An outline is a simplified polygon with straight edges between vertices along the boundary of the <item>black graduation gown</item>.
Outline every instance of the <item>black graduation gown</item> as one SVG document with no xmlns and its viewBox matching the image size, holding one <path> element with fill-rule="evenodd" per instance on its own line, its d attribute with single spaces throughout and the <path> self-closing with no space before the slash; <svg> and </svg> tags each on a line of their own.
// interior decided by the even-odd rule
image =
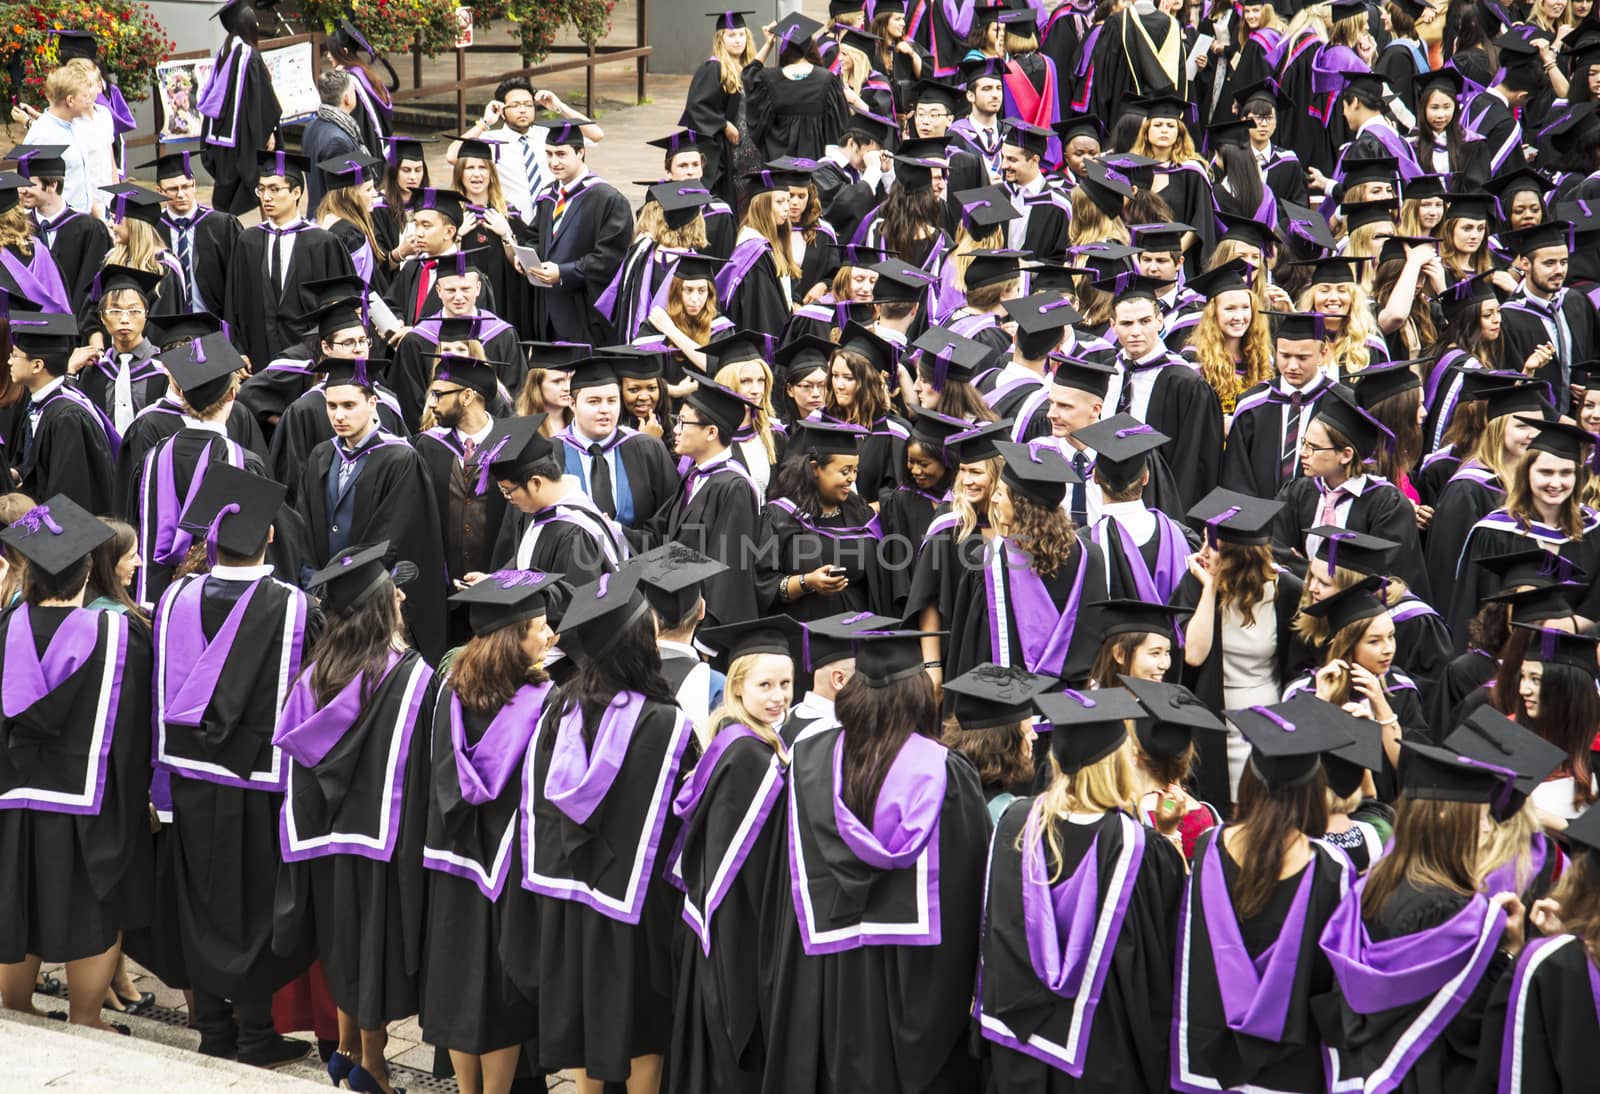
<svg viewBox="0 0 1600 1094">
<path fill-rule="evenodd" d="M 1343 507 L 1346 529 L 1391 540 L 1401 545 L 1393 557 L 1393 571 L 1418 597 L 1431 599 L 1430 575 L 1424 564 L 1415 521 L 1415 509 L 1411 502 L 1397 487 L 1374 475 L 1369 475 L 1361 493 Z M 1302 578 L 1307 534 L 1317 523 L 1316 516 L 1321 500 L 1317 479 L 1300 476 L 1284 484 L 1277 497 L 1284 505 L 1273 520 L 1272 531 L 1276 554 L 1280 562 L 1293 566 Z"/>
<path fill-rule="evenodd" d="M 272 477 L 290 487 L 288 497 L 291 502 L 296 500 L 301 476 L 315 446 L 334 439 L 332 426 L 327 416 L 324 385 L 318 383 L 299 395 L 285 407 L 272 433 L 269 457 Z M 408 434 L 393 394 L 379 386 L 378 422 L 384 431 L 402 437 Z"/>
<path fill-rule="evenodd" d="M 1221 403 L 1214 389 L 1191 367 L 1173 354 L 1171 363 L 1159 368 L 1147 405 L 1144 420 L 1153 428 L 1171 438 L 1160 450 L 1172 472 L 1180 503 L 1187 512 L 1216 487 L 1222 458 L 1223 438 Z M 1117 404 L 1108 400 L 1108 409 Z"/>
<path fill-rule="evenodd" d="M 1302 1094 L 1318 1094 L 1326 1088 L 1320 1035 L 1311 1009 L 1311 1000 L 1331 991 L 1332 970 L 1319 945 L 1322 929 L 1349 886 L 1349 866 L 1339 855 L 1313 841 L 1311 861 L 1299 872 L 1278 882 L 1265 906 L 1241 923 L 1228 888 L 1238 884 L 1239 866 L 1223 847 L 1219 827 L 1199 837 L 1175 946 L 1178 990 L 1174 1027 L 1173 1089 L 1187 1093 L 1246 1087 Z M 1226 1013 L 1221 984 L 1229 980 L 1251 989 L 1237 1000 L 1247 1007 L 1260 990 L 1256 983 L 1279 962 L 1292 963 L 1290 981 L 1276 989 L 1282 993 L 1282 1009 L 1258 1004 L 1263 1012 Z M 1240 957 L 1257 960 L 1282 937 L 1288 941 L 1260 974 Z M 1246 953 L 1230 952 L 1219 958 L 1212 944 L 1223 939 L 1242 942 Z M 1305 904 L 1296 906 L 1301 886 L 1306 887 Z"/>
<path fill-rule="evenodd" d="M 1569 933 L 1528 940 L 1512 975 L 1501 976 L 1484 1011 L 1477 1068 L 1471 1089 L 1485 1091 L 1497 1089 L 1554 1094 L 1579 1094 L 1594 1086 L 1593 1038 L 1600 1023 L 1600 993 L 1596 992 L 1597 971 L 1582 939 Z"/>
<path fill-rule="evenodd" d="M 986 519 L 960 542 L 956 538 L 956 518 L 947 502 L 939 507 L 917 551 L 911 573 L 910 584 L 903 607 L 903 619 L 914 620 L 927 607 L 935 607 L 942 623 L 948 623 L 954 615 L 962 572 L 982 569 L 987 541 L 982 533 L 988 528 Z"/>
<path fill-rule="evenodd" d="M 990 844 L 976 1018 L 990 1070 L 987 1091 L 1029 1093 L 1165 1091 L 1172 996 L 1175 927 L 1183 892 L 1185 862 L 1179 849 L 1128 815 L 1115 811 L 1088 825 L 1059 820 L 1060 860 L 1023 836 L 1036 799 L 1014 801 L 1002 815 Z M 1045 954 L 1033 954 L 1035 925 L 1025 911 L 1026 857 L 1042 850 L 1047 878 L 1058 878 L 1043 894 L 1047 904 L 1062 884 L 1096 882 L 1096 922 L 1071 925 L 1058 914 L 1049 935 L 1056 962 L 1069 939 L 1104 940 L 1118 912 L 1122 912 L 1114 945 L 1086 963 L 1079 986 L 1070 995 L 1051 989 L 1034 970 Z M 1095 875 L 1078 874 L 1093 853 Z M 1119 870 L 1125 885 L 1112 888 Z"/>
<path fill-rule="evenodd" d="M 700 1091 L 759 1092 L 765 1060 L 765 1029 L 774 1002 L 762 990 L 770 958 L 763 946 L 774 920 L 789 910 L 781 903 L 783 879 L 776 874 L 778 850 L 784 838 L 785 769 L 770 746 L 743 727 L 728 726 L 714 738 L 674 808 L 683 818 L 681 853 L 668 869 L 685 890 L 684 919 L 691 929 L 681 933 L 673 1027 L 664 1089 L 672 1094 L 693 1094 Z"/>
<path fill-rule="evenodd" d="M 440 686 L 434 711 L 423 863 L 426 868 L 427 908 L 419 1018 L 428 1044 L 479 1055 L 532 1040 L 538 1027 L 535 1001 L 520 992 L 504 977 L 498 952 L 505 935 L 505 909 L 518 885 L 521 863 L 518 821 L 523 761 L 533 729 L 553 686 L 526 686 L 527 703 L 483 712 L 464 707 L 449 686 Z M 497 716 L 514 711 L 526 724 L 491 726 Z M 459 716 L 462 736 L 457 740 L 452 718 Z M 472 786 L 473 801 L 465 797 L 465 786 Z M 472 774 L 466 777 L 457 765 L 467 765 Z"/>
<path fill-rule="evenodd" d="M 1285 418 L 1291 407 L 1276 383 L 1263 383 L 1240 395 L 1227 433 L 1219 477 L 1219 485 L 1258 498 L 1275 499 L 1285 480 L 1282 473 L 1281 450 Z M 1332 385 L 1316 385 L 1310 396 L 1303 398 L 1301 409 L 1301 433 L 1314 412 L 1315 400 Z M 1298 451 L 1291 460 L 1291 478 L 1301 475 Z"/>
<path fill-rule="evenodd" d="M 909 748 L 943 751 L 943 783 L 934 835 L 924 842 L 916 859 L 926 867 L 883 870 L 867 865 L 841 834 L 836 817 L 835 750 L 844 728 L 817 729 L 794 745 L 787 802 L 789 829 L 779 849 L 774 881 L 788 907 L 768 921 L 773 959 L 770 984 L 762 989 L 772 1006 L 764 1089 L 820 1092 L 875 1091 L 969 1092 L 980 1084 L 966 1037 L 981 920 L 984 850 L 990 823 L 977 775 L 965 758 L 919 736 L 902 747 L 901 763 Z M 881 818 L 889 812 L 881 798 L 875 813 Z"/>
<path fill-rule="evenodd" d="M 1281 99 L 1286 108 L 1280 111 L 1276 142 L 1295 151 L 1304 168 L 1315 167 L 1326 175 L 1331 175 L 1334 161 L 1334 151 L 1324 122 L 1311 111 L 1314 103 L 1320 106 L 1328 97 L 1313 92 L 1313 64 L 1325 46 L 1320 40 L 1301 46 L 1316 35 L 1308 30 L 1283 52 L 1288 63 L 1280 70 Z"/>
<path fill-rule="evenodd" d="M 169 382 L 157 348 L 146 338 L 132 352 L 130 363 L 130 385 L 133 408 L 136 414 L 168 394 Z M 111 419 L 114 412 L 114 389 L 118 367 L 114 351 L 109 351 L 74 376 L 75 385 Z"/>
<path fill-rule="evenodd" d="M 944 502 L 943 496 L 927 492 L 908 484 L 881 490 L 879 496 L 879 524 L 886 542 L 890 544 L 889 567 L 891 614 L 901 615 L 900 608 L 909 592 L 914 562 L 936 513 Z"/>
<path fill-rule="evenodd" d="M 822 66 L 813 65 L 810 73 L 800 79 L 789 79 L 778 66 L 765 67 L 758 62 L 753 62 L 743 70 L 749 138 L 756 141 L 764 159 L 773 160 L 788 156 L 821 161 L 825 150 L 847 126 L 849 114 L 840 79 Z"/>
<path fill-rule="evenodd" d="M 280 957 L 272 950 L 274 889 L 281 860 L 278 831 L 284 758 L 271 744 L 278 716 L 317 624 L 303 592 L 272 576 L 245 582 L 211 575 L 184 577 L 160 603 L 154 625 L 157 642 L 156 761 L 171 773 L 172 823 L 166 831 L 171 844 L 176 913 L 185 969 L 194 988 L 228 999 L 263 999 L 304 970 L 311 960 L 310 951 Z M 222 658 L 215 688 L 197 715 L 180 715 L 184 684 L 209 667 L 196 656 L 202 648 L 189 630 L 196 624 L 206 643 L 228 642 L 208 655 Z M 220 635 L 230 614 L 248 594 L 233 641 Z M 181 598 L 186 610 L 173 613 Z"/>
<path fill-rule="evenodd" d="M 889 414 L 875 422 L 860 443 L 856 489 L 859 495 L 868 500 L 878 497 L 883 490 L 898 486 L 905 476 L 905 451 L 910 435 L 909 425 L 897 415 Z"/>
<path fill-rule="evenodd" d="M 1421 1001 L 1368 1014 L 1354 1012 L 1340 988 L 1317 1003 L 1320 1027 L 1331 1048 L 1337 1053 L 1342 1077 L 1368 1074 L 1387 1063 L 1400 1080 L 1390 1088 L 1402 1094 L 1443 1094 L 1468 1089 L 1483 1043 L 1483 1016 L 1498 982 L 1510 971 L 1512 963 L 1496 946 L 1502 935 L 1497 916 L 1485 914 L 1478 929 L 1477 955 L 1485 967 L 1471 984 L 1459 1009 L 1427 1047 L 1418 1054 L 1412 1040 L 1426 1031 L 1425 1011 L 1437 1009 L 1437 996 L 1454 997 L 1462 989 L 1450 990 L 1451 985 L 1423 996 Z M 1466 908 L 1468 899 L 1443 889 L 1421 889 L 1406 879 L 1374 917 L 1363 921 L 1373 942 L 1392 940 L 1440 927 Z M 1405 1039 L 1411 1047 L 1404 1057 L 1396 1043 Z"/>
<path fill-rule="evenodd" d="M 116 510 L 131 522 L 136 508 L 135 481 L 149 452 L 160 443 L 184 428 L 184 410 L 169 394 L 147 407 L 137 416 L 123 437 L 118 451 L 115 472 L 117 505 Z M 229 414 L 226 429 L 229 437 L 265 461 L 269 450 L 255 417 L 246 407 L 236 401 Z"/>
<path fill-rule="evenodd" d="M 1536 303 L 1523 295 L 1507 301 L 1502 322 L 1503 358 L 1511 368 L 1519 368 L 1537 346 L 1547 343 L 1555 344 L 1558 353 L 1532 374 L 1551 385 L 1557 409 L 1563 414 L 1570 413 L 1571 396 L 1567 385 L 1572 367 L 1593 357 L 1600 344 L 1600 317 L 1594 305 L 1582 291 L 1569 288 L 1562 291 L 1559 307 L 1571 338 L 1565 354 L 1535 310 Z"/>
<path fill-rule="evenodd" d="M 413 441 L 432 489 L 437 513 L 444 519 L 450 511 L 450 494 L 453 481 L 461 477 L 468 492 L 475 492 L 479 476 L 477 465 L 467 466 L 463 463 L 463 453 L 455 431 L 439 427 L 416 436 Z M 507 512 L 507 502 L 491 480 L 483 495 L 482 528 L 475 528 L 469 524 L 459 531 L 475 539 L 481 531 L 486 535 L 487 547 L 491 555 Z M 468 567 L 460 552 L 450 549 L 450 533 L 441 525 L 441 543 L 448 575 L 453 580 L 459 579 L 471 569 L 483 569 L 481 566 Z M 465 624 L 464 612 L 451 616 Z"/>
<path fill-rule="evenodd" d="M 755 568 L 755 587 L 761 614 L 784 613 L 799 621 L 811 621 L 844 612 L 871 612 L 888 615 L 892 606 L 892 590 L 880 556 L 881 536 L 873 534 L 879 525 L 867 504 L 859 500 L 832 518 L 812 518 L 799 513 L 788 499 L 777 499 L 763 507 L 756 542 L 766 548 L 759 557 Z M 791 602 L 779 598 L 779 584 L 794 574 L 810 572 L 821 565 L 843 565 L 849 585 L 836 595 L 809 593 Z"/>
<path fill-rule="evenodd" d="M 664 877 L 665 860 L 681 829 L 671 807 L 671 796 L 693 747 L 693 725 L 676 707 L 629 693 L 639 704 L 629 725 L 617 724 L 609 751 L 594 746 L 591 764 L 602 756 L 618 765 L 582 825 L 562 810 L 550 796 L 547 782 L 561 737 L 562 702 L 547 701 L 526 765 L 521 810 L 526 852 L 521 885 L 545 898 L 538 907 L 538 992 L 540 1065 L 550 1069 L 584 1067 L 592 1078 L 613 1082 L 626 1080 L 634 1057 L 666 1052 L 672 1025 L 673 967 L 678 955 L 677 925 L 682 899 Z M 574 752 L 601 738 L 587 735 L 563 747 Z"/>
<path fill-rule="evenodd" d="M 1298 609 L 1304 585 L 1294 573 L 1280 567 L 1276 574 L 1277 586 L 1274 598 L 1275 625 L 1278 637 L 1274 667 L 1277 683 L 1282 686 L 1310 664 L 1310 653 L 1291 628 Z M 1196 739 L 1197 772 L 1193 778 L 1193 794 L 1201 800 L 1219 805 L 1231 801 L 1225 741 L 1220 734 L 1205 734 Z M 1198 667 L 1183 665 L 1181 679 L 1210 710 L 1224 710 L 1222 629 L 1220 609 L 1215 615 L 1211 649 L 1205 661 Z M 1173 605 L 1192 612 L 1202 596 L 1200 582 L 1186 572 L 1172 598 Z"/>
<path fill-rule="evenodd" d="M 1132 95 L 1155 95 L 1164 91 L 1187 99 L 1187 85 L 1182 59 L 1178 64 L 1175 82 L 1167 76 L 1132 22 L 1136 20 L 1144 25 L 1156 46 L 1160 47 L 1173 35 L 1183 36 L 1183 29 L 1176 19 L 1158 12 L 1142 14 L 1130 10 L 1116 13 L 1107 18 L 1095 43 L 1093 57 L 1094 80 L 1089 112 L 1105 119 L 1116 119 L 1125 107 L 1125 100 Z"/>
<path fill-rule="evenodd" d="M 812 174 L 811 182 L 817 188 L 823 216 L 833 227 L 841 239 L 851 240 L 864 219 L 879 203 L 873 188 L 859 178 L 854 170 L 839 166 L 830 160 L 823 160 Z"/>
<path fill-rule="evenodd" d="M 628 534 L 629 543 L 642 552 L 650 546 L 650 524 L 676 502 L 681 485 L 676 465 L 664 442 L 648 434 L 628 430 L 615 444 L 616 457 L 621 465 L 621 475 L 613 475 L 611 486 L 616 513 L 612 514 Z M 577 479 L 592 499 L 592 486 L 578 449 L 586 441 L 573 426 L 561 434 L 566 473 Z M 626 496 L 621 488 L 624 475 L 627 487 Z"/>
<path fill-rule="evenodd" d="M 594 306 L 615 276 L 634 230 L 633 214 L 627 200 L 612 186 L 591 174 L 584 179 L 581 191 L 571 196 L 557 231 L 552 231 L 553 214 L 557 199 L 555 183 L 537 198 L 531 237 L 542 259 L 559 267 L 560 279 L 556 285 L 533 287 L 535 330 L 540 341 L 576 341 L 602 346 L 609 338 L 609 322 Z"/>
<path fill-rule="evenodd" d="M 761 331 L 782 331 L 791 318 L 792 306 L 777 274 L 770 245 L 762 242 L 747 241 L 737 246 L 760 246 L 762 252 L 745 275 L 729 289 L 724 290 L 722 281 L 718 285 L 719 306 L 722 313 L 739 329 Z"/>
<path fill-rule="evenodd" d="M 1483 559 L 1538 547 L 1548 550 L 1554 547 L 1557 555 L 1570 561 L 1588 576 L 1600 573 L 1600 518 L 1587 509 L 1582 517 L 1583 533 L 1576 539 L 1545 534 L 1531 535 L 1510 526 L 1480 524 L 1469 530 L 1450 597 L 1441 607 L 1451 631 L 1459 636 L 1463 647 L 1467 639 L 1467 627 L 1486 598 L 1500 591 L 1503 586 L 1498 576 L 1484 569 L 1479 563 Z M 1600 617 L 1600 584 L 1591 580 L 1575 606 L 1576 614 L 1592 619 Z M 1486 519 L 1504 518 L 1508 516 L 1503 510 L 1497 510 Z M 1545 533 L 1557 531 L 1539 526 Z"/>
<path fill-rule="evenodd" d="M 317 296 L 305 288 L 307 283 L 339 276 L 353 276 L 355 271 L 348 251 L 328 230 L 309 226 L 295 233 L 281 290 L 267 275 L 269 235 L 260 224 L 241 232 L 236 241 L 227 275 L 223 317 L 228 321 L 234 345 L 248 358 L 253 370 L 260 370 L 285 351 L 301 342 L 302 325 L 295 320 L 317 306 Z"/>
<path fill-rule="evenodd" d="M 365 703 L 360 701 L 361 682 L 340 696 L 343 716 L 321 733 L 335 737 L 317 763 L 308 767 L 294 758 L 296 747 L 287 739 L 297 727 L 289 719 L 296 702 L 293 692 L 278 731 L 278 742 L 290 754 L 280 846 L 284 857 L 275 896 L 274 949 L 282 955 L 314 943 L 334 1003 L 365 1029 L 379 1029 L 417 1012 L 426 891 L 421 849 L 426 821 L 433 689 L 432 670 L 414 650 L 399 655 Z M 332 717 L 332 703 L 318 714 Z"/>
<path fill-rule="evenodd" d="M 242 83 L 227 82 L 217 118 L 204 118 L 202 129 L 201 161 L 214 180 L 213 199 L 220 210 L 237 215 L 258 207 L 254 192 L 259 176 L 256 160 L 258 152 L 265 150 L 269 137 L 278 132 L 282 112 L 267 68 L 258 50 L 248 47 L 230 35 L 232 51 L 248 50 Z"/>
<path fill-rule="evenodd" d="M 724 127 L 738 117 L 744 93 L 729 94 L 722 88 L 720 63 L 714 58 L 701 63 L 693 74 L 678 124 L 709 137 L 702 137 L 702 150 L 706 158 L 704 180 L 710 189 L 731 205 L 736 199 L 736 180 L 733 173 L 731 149 L 726 145 Z M 741 140 L 748 139 L 748 134 L 741 134 Z"/>
<path fill-rule="evenodd" d="M 1036 634 L 1029 626 L 1040 621 L 1017 618 L 1017 582 L 1034 576 L 1034 571 L 1022 561 L 1026 556 L 1015 545 L 1005 541 L 1004 558 L 997 554 L 998 538 L 990 542 L 990 551 L 975 569 L 962 568 L 957 579 L 953 612 L 946 620 L 949 629 L 944 664 L 945 679 L 953 679 L 978 665 L 994 661 L 1023 667 L 1042 674 L 1059 676 L 1071 686 L 1083 686 L 1102 640 L 1099 610 L 1090 606 L 1109 597 L 1109 582 L 1104 553 L 1092 542 L 1079 536 L 1066 562 L 1042 581 L 1054 614 L 1071 617 L 1072 634 L 1059 665 L 1051 655 L 1040 663 L 1029 657 L 1024 648 L 1049 636 Z M 1000 570 L 1007 585 L 1007 649 L 999 656 L 993 647 L 989 585 L 992 570 Z M 1081 573 L 1075 613 L 1068 608 Z"/>
<path fill-rule="evenodd" d="M 351 546 L 389 541 L 398 560 L 413 562 L 420 574 L 406 586 L 403 613 L 415 646 L 434 661 L 446 650 L 446 571 L 433 490 L 420 456 L 409 444 L 394 438 L 380 438 L 369 443 L 359 458 L 365 465 L 352 487 L 355 494 L 353 519 L 347 541 Z M 325 486 L 337 460 L 331 440 L 313 448 L 303 472 L 295 506 L 310 528 L 319 534 L 313 535 L 311 567 L 321 569 L 333 556 L 325 531 L 329 528 Z"/>
<path fill-rule="evenodd" d="M 20 479 L 15 489 L 42 503 L 60 492 L 91 513 L 111 512 L 114 503 L 113 454 L 105 423 L 82 400 L 81 394 L 59 388 L 45 399 L 37 427 L 29 440 L 26 412 L 18 418 L 20 436 L 7 445 Z"/>
<path fill-rule="evenodd" d="M 659 516 L 655 525 L 660 542 L 682 542 L 729 566 L 729 570 L 707 579 L 702 586 L 708 620 L 722 625 L 758 616 L 755 582 L 747 552 L 760 545 L 756 536 L 761 502 L 749 475 L 730 457 L 704 472 L 692 468 L 686 475 L 679 499 L 667 512 L 664 524 Z M 697 488 L 693 484 L 707 475 L 705 483 Z"/>
<path fill-rule="evenodd" d="M 1484 470 L 1474 463 L 1469 469 L 1464 465 L 1446 485 L 1434 505 L 1434 513 L 1425 542 L 1425 562 L 1430 580 L 1430 587 L 1438 590 L 1437 597 L 1442 602 L 1454 588 L 1460 560 L 1470 531 L 1477 522 L 1503 504 L 1505 496 L 1496 479 L 1484 482 L 1464 474 L 1463 470 Z M 1457 650 L 1464 649 L 1467 638 L 1464 633 L 1455 633 Z M 1449 619 L 1454 611 L 1447 609 L 1443 614 Z M 1477 611 L 1475 601 L 1471 611 Z"/>
<path fill-rule="evenodd" d="M 534 322 L 534 289 L 524 275 L 517 272 L 513 260 L 506 255 L 502 240 L 491 232 L 480 220 L 464 228 L 458 237 L 458 249 L 469 252 L 468 259 L 490 290 L 496 316 L 503 317 L 516 330 L 531 330 Z M 525 243 L 532 230 L 512 213 L 508 213 L 508 222 L 519 243 Z M 490 355 L 491 360 L 503 360 Z"/>
<path fill-rule="evenodd" d="M 435 315 L 416 324 L 395 347 L 393 359 L 384 376 L 386 384 L 393 392 L 407 431 L 414 432 L 419 428 L 426 401 L 426 396 L 437 362 L 433 356 L 439 352 L 439 317 Z M 489 360 L 506 366 L 497 370 L 497 378 L 513 400 L 521 388 L 527 372 L 527 361 L 514 328 L 498 317 L 479 309 L 479 314 L 486 321 L 480 341 Z"/>
<path fill-rule="evenodd" d="M 243 228 L 236 216 L 200 204 L 190 216 L 194 223 L 193 266 L 201 299 L 208 311 L 219 316 L 225 314 L 227 280 L 231 266 L 233 250 Z M 171 214 L 164 212 L 157 229 L 169 251 L 174 251 L 173 236 L 176 226 Z"/>
<path fill-rule="evenodd" d="M 16 715 L 0 721 L 0 854 L 7 883 L 0 887 L 0 964 L 18 963 L 32 953 L 47 962 L 65 962 L 101 954 L 116 942 L 119 930 L 147 926 L 152 908 L 154 866 L 148 807 L 150 786 L 149 692 L 150 648 L 148 634 L 117 612 L 25 606 L 0 618 L 0 679 L 21 679 L 29 673 L 7 665 L 5 637 L 13 626 L 28 627 L 34 654 L 41 657 L 65 624 L 82 629 L 84 660 L 72 674 L 47 673 L 44 686 L 56 685 Z"/>
<path fill-rule="evenodd" d="M 1495 682 L 1500 667 L 1498 659 L 1491 653 L 1472 647 L 1450 661 L 1441 676 L 1433 694 L 1433 704 L 1429 711 L 1429 720 L 1436 737 L 1442 737 L 1460 723 L 1466 701 Z"/>
<path fill-rule="evenodd" d="M 102 222 L 86 214 L 66 209 L 47 227 L 37 228 L 37 238 L 48 239 L 48 249 L 59 270 L 75 315 L 81 315 L 88 304 L 93 282 L 112 244 L 110 233 Z"/>
<path fill-rule="evenodd" d="M 1443 490 L 1462 463 L 1462 458 L 1454 453 L 1453 446 L 1447 446 L 1425 456 L 1419 467 L 1412 473 L 1411 480 L 1419 495 L 1420 503 L 1426 506 L 1434 506 Z"/>
<path fill-rule="evenodd" d="M 264 460 L 211 431 L 187 426 L 151 449 L 132 486 L 138 504 L 131 517 L 137 532 L 141 566 L 135 578 L 138 602 L 153 606 L 170 584 L 181 561 L 170 560 L 190 540 L 203 543 L 204 537 L 191 537 L 178 528 L 178 521 L 198 479 L 203 482 L 202 460 L 207 471 L 221 462 L 264 476 L 266 472 Z M 171 464 L 171 494 L 165 497 L 163 461 Z"/>
</svg>

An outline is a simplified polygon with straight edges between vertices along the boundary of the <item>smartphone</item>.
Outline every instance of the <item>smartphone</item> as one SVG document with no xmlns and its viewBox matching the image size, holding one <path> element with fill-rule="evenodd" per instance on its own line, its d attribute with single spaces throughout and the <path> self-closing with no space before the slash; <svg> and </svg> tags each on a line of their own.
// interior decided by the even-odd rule
<svg viewBox="0 0 1600 1094">
<path fill-rule="evenodd" d="M 836 565 L 828 567 L 828 573 L 830 577 L 841 578 L 846 576 L 847 572 L 846 567 Z"/>
</svg>

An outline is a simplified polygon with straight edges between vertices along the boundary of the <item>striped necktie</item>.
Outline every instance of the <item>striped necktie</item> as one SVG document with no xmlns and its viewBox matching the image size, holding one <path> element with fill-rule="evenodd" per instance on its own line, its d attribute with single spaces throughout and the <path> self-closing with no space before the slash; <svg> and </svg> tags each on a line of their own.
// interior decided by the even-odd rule
<svg viewBox="0 0 1600 1094">
<path fill-rule="evenodd" d="M 551 230 L 553 236 L 559 229 L 568 206 L 569 193 L 566 187 L 558 186 L 556 203 L 553 212 L 551 222 Z"/>
</svg>

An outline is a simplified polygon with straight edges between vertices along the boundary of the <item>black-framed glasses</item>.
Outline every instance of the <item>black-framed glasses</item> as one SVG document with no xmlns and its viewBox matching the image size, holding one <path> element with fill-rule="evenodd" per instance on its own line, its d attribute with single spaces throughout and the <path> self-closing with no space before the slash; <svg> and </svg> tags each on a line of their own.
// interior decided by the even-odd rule
<svg viewBox="0 0 1600 1094">
<path fill-rule="evenodd" d="M 436 402 L 448 396 L 458 394 L 466 389 L 460 387 L 446 389 L 429 389 L 426 394 L 426 400 L 430 402 Z"/>
</svg>

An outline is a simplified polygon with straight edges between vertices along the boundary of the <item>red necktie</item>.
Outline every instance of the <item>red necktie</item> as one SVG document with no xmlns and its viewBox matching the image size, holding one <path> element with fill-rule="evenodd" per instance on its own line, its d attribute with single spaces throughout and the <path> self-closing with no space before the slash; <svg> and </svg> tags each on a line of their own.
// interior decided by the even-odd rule
<svg viewBox="0 0 1600 1094">
<path fill-rule="evenodd" d="M 415 300 L 412 319 L 413 323 L 418 322 L 422 318 L 429 295 L 433 286 L 437 261 L 433 259 L 425 259 L 422 264 L 422 271 L 419 278 L 418 291 Z"/>
</svg>

